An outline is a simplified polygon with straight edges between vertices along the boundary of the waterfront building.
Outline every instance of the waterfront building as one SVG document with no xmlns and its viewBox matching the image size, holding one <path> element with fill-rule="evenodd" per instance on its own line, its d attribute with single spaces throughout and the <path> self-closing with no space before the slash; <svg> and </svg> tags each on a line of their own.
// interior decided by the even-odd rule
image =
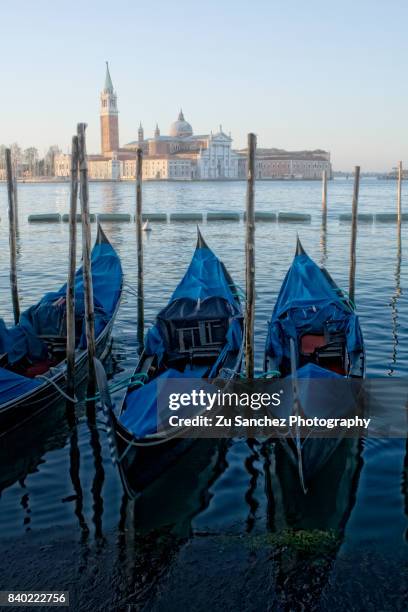
<svg viewBox="0 0 408 612">
<path fill-rule="evenodd" d="M 238 179 L 238 162 L 239 156 L 231 149 L 232 141 L 231 136 L 224 133 L 221 126 L 217 133 L 195 135 L 190 123 L 186 121 L 182 110 L 180 110 L 177 120 L 171 124 L 168 135 L 162 135 L 157 124 L 152 138 L 144 139 L 140 138 L 140 126 L 138 140 L 127 143 L 124 148 L 126 151 L 136 150 L 141 147 L 144 152 L 144 164 L 147 170 L 143 172 L 143 177 L 157 180 L 162 179 L 202 180 L 209 179 Z"/>
<path fill-rule="evenodd" d="M 54 156 L 54 176 L 61 178 L 69 177 L 71 170 L 71 154 L 60 153 Z"/>
<path fill-rule="evenodd" d="M 145 156 L 143 160 L 142 175 L 142 180 L 191 180 L 194 176 L 191 159 L 180 156 L 173 156 L 164 154 L 155 156 Z M 136 159 L 123 162 L 122 179 L 129 180 L 134 178 L 136 174 Z"/>
<path fill-rule="evenodd" d="M 116 152 L 109 158 L 97 155 L 92 155 L 88 156 L 88 173 L 89 177 L 95 180 L 120 180 L 122 173 L 122 167 L 123 161 L 119 160 Z"/>
<path fill-rule="evenodd" d="M 263 148 L 259 148 L 256 152 L 255 166 L 257 179 L 321 179 L 324 169 L 328 173 L 328 177 L 331 178 L 332 172 L 330 157 L 330 153 L 322 150 L 304 151 L 287 151 L 273 148 L 269 149 Z M 240 178 L 245 178 L 247 165 L 241 163 L 240 168 Z M 239 151 L 245 158 L 246 154 L 246 149 Z"/>
</svg>

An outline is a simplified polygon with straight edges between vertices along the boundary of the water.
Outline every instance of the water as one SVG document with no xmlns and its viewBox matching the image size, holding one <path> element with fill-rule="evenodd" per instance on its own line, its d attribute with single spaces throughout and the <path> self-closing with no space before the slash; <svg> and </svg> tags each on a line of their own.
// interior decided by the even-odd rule
<svg viewBox="0 0 408 612">
<path fill-rule="evenodd" d="M 302 501 L 292 482 L 296 479 L 277 450 L 240 439 L 221 449 L 208 446 L 181 462 L 134 504 L 124 504 L 119 478 L 111 464 L 101 415 L 94 427 L 81 408 L 77 427 L 72 430 L 67 426 L 63 407 L 56 407 L 26 430 L 0 440 L 0 533 L 17 538 L 53 525 L 97 538 L 120 532 L 129 521 L 140 532 L 171 524 L 179 533 L 264 533 L 292 526 L 319 529 L 342 529 L 342 552 L 367 547 L 405 549 L 406 541 L 408 493 L 405 440 L 365 440 L 357 447 L 343 447 L 315 486 L 308 501 Z M 307 252 L 318 262 L 324 262 L 339 286 L 347 288 L 350 225 L 338 223 L 338 214 L 350 211 L 352 180 L 339 179 L 330 183 L 327 235 L 322 235 L 320 213 L 321 185 L 313 182 L 260 182 L 256 188 L 256 208 L 267 211 L 304 211 L 312 214 L 311 225 L 258 223 L 256 231 L 256 367 L 260 370 L 268 320 L 283 277 L 293 258 L 297 230 Z M 408 224 L 402 229 L 402 261 L 398 264 L 395 224 L 360 224 L 358 237 L 356 298 L 366 345 L 368 374 L 395 377 L 408 374 L 408 276 L 404 246 L 408 239 Z M 45 292 L 59 287 L 65 280 L 67 270 L 68 224 L 27 224 L 28 213 L 68 211 L 68 186 L 63 184 L 19 185 L 19 285 L 22 309 L 29 306 Z M 180 279 L 193 253 L 196 237 L 194 223 L 152 224 L 152 232 L 144 237 L 146 325 L 150 325 Z M 149 212 L 242 210 L 245 200 L 245 184 L 239 183 L 153 183 L 144 185 L 144 210 Z M 244 286 L 244 226 L 242 222 L 203 223 L 202 230 L 206 241 L 225 264 L 237 284 Z M 130 373 L 136 362 L 136 302 L 132 293 L 126 293 L 115 325 L 113 353 L 116 379 Z M 135 184 L 94 184 L 90 185 L 91 212 L 135 212 Z M 104 230 L 121 257 L 127 283 L 136 287 L 135 224 L 105 224 Z M 360 188 L 359 212 L 395 212 L 396 187 L 393 182 L 363 179 Z M 6 218 L 6 192 L 4 184 L 0 186 L 0 315 L 10 324 L 12 320 L 8 270 L 8 238 Z"/>
</svg>

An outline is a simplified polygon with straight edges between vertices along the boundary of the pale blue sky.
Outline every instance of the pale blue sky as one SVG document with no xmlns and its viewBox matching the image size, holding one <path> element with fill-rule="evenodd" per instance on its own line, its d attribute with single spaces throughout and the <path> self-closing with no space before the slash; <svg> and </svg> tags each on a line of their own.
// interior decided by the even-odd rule
<svg viewBox="0 0 408 612">
<path fill-rule="evenodd" d="M 206 133 L 222 124 L 224 131 L 231 131 L 236 148 L 245 146 L 247 132 L 254 131 L 258 136 L 258 145 L 297 149 L 321 147 L 330 150 L 335 169 L 346 169 L 360 163 L 363 171 L 389 169 L 401 158 L 408 166 L 408 84 L 407 71 L 408 49 L 408 4 L 407 0 L 338 2 L 314 0 L 302 1 L 225 0 L 198 2 L 180 0 L 130 1 L 22 1 L 14 2 L 2 0 L 0 47 L 1 61 L 0 143 L 18 142 L 23 148 L 33 144 L 42 151 L 54 142 L 66 150 L 78 120 L 88 122 L 88 151 L 99 152 L 99 94 L 104 81 L 104 62 L 109 59 L 113 83 L 118 95 L 121 144 L 136 138 L 139 119 L 143 123 L 146 135 L 151 135 L 157 120 L 163 134 L 182 107 L 195 132 Z"/>
</svg>

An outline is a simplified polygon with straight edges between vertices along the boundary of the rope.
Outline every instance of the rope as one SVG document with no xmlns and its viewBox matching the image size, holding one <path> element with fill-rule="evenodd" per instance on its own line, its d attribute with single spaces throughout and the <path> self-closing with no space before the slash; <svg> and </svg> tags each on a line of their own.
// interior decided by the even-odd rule
<svg viewBox="0 0 408 612">
<path fill-rule="evenodd" d="M 339 288 L 339 292 L 341 297 L 345 298 L 351 305 L 353 310 L 356 310 L 356 306 L 354 302 L 351 298 L 346 290 Z"/>
<path fill-rule="evenodd" d="M 281 376 L 281 372 L 277 370 L 270 370 L 268 371 L 256 376 L 255 378 L 259 379 L 262 378 L 267 378 L 268 376 L 275 377 L 279 377 Z"/>
<path fill-rule="evenodd" d="M 114 383 L 108 387 L 109 392 L 112 394 L 122 389 L 127 387 L 131 388 L 139 386 L 143 386 L 148 377 L 146 373 L 136 373 L 131 376 L 121 380 Z M 100 394 L 98 393 L 94 396 L 85 398 L 85 402 L 96 401 L 100 399 Z"/>
<path fill-rule="evenodd" d="M 71 397 L 60 388 L 53 380 L 48 377 L 44 375 L 37 375 L 36 378 L 42 379 L 48 382 L 55 387 L 58 392 L 67 400 L 73 403 L 78 403 L 79 400 L 78 400 L 75 395 L 74 398 Z"/>
<path fill-rule="evenodd" d="M 124 283 L 124 289 L 130 294 L 136 297 L 138 297 L 137 291 L 128 283 Z"/>
<path fill-rule="evenodd" d="M 233 283 L 229 285 L 229 286 L 234 297 L 238 297 L 244 301 L 245 301 L 246 297 L 244 290 L 238 285 L 237 285 L 234 283 Z"/>
</svg>

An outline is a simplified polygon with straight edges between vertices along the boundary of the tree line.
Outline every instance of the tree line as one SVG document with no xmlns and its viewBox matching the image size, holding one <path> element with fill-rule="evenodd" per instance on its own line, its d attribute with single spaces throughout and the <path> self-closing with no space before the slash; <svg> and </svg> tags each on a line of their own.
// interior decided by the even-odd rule
<svg viewBox="0 0 408 612">
<path fill-rule="evenodd" d="M 55 156 L 61 152 L 57 145 L 51 145 L 46 153 L 41 157 L 37 148 L 33 147 L 22 149 L 16 142 L 10 145 L 13 168 L 15 177 L 20 178 L 50 177 L 54 176 L 54 164 Z M 3 144 L 0 147 L 0 179 L 4 180 L 6 171 L 5 162 L 5 150 L 7 146 Z"/>
</svg>

